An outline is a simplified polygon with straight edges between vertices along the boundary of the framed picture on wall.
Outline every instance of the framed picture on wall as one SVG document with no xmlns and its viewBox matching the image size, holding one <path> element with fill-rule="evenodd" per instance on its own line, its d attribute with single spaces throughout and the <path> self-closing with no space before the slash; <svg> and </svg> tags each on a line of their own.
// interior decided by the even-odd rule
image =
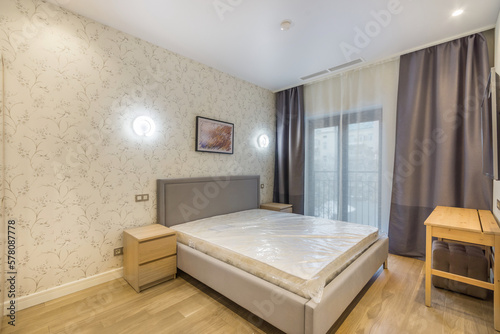
<svg viewBox="0 0 500 334">
<path fill-rule="evenodd" d="M 196 116 L 196 151 L 214 153 L 233 154 L 234 128 L 234 124 L 226 122 L 211 119 L 199 116 Z"/>
</svg>

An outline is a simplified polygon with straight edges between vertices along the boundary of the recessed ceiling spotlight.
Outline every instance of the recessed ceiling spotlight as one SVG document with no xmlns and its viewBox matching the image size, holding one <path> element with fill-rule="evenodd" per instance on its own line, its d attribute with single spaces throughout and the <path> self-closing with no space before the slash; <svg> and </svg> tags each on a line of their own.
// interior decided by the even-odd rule
<svg viewBox="0 0 500 334">
<path fill-rule="evenodd" d="M 292 24 L 291 20 L 290 20 L 286 19 L 288 20 L 283 20 L 280 25 L 280 29 L 283 31 L 288 31 L 290 28 Z"/>
<path fill-rule="evenodd" d="M 452 13 L 452 17 L 453 16 L 455 17 L 460 15 L 463 14 L 464 10 L 463 9 L 459 9 L 455 11 Z"/>
</svg>

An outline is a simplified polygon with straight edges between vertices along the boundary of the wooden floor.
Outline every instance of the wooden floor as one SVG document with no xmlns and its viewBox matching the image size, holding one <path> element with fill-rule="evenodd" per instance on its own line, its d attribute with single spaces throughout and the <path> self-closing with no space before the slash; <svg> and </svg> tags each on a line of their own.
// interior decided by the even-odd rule
<svg viewBox="0 0 500 334">
<path fill-rule="evenodd" d="M 219 294 L 184 273 L 180 273 L 178 278 L 146 290 L 138 295 L 122 278 L 18 312 L 15 327 L 9 326 L 5 317 L 2 324 L 2 333 L 145 333 L 149 334 L 164 333 L 281 333 L 281 331 L 262 321 Z M 418 260 L 389 255 L 389 270 L 380 269 L 331 329 L 330 333 L 496 333 L 493 328 L 493 307 L 492 296 L 485 301 L 443 290 L 433 288 L 432 308 L 427 308 L 424 303 L 424 262 Z"/>
</svg>

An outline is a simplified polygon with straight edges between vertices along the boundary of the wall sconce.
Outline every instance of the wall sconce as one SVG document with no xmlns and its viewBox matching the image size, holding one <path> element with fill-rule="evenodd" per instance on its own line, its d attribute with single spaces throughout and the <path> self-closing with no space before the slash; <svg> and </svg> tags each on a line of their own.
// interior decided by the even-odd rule
<svg viewBox="0 0 500 334">
<path fill-rule="evenodd" d="M 269 137 L 267 135 L 263 134 L 258 137 L 258 146 L 262 148 L 264 148 L 268 147 L 269 143 Z"/>
<path fill-rule="evenodd" d="M 153 120 L 150 117 L 146 116 L 138 116 L 133 122 L 133 129 L 136 134 L 140 136 L 150 136 L 154 133 L 155 129 L 155 124 Z"/>
</svg>

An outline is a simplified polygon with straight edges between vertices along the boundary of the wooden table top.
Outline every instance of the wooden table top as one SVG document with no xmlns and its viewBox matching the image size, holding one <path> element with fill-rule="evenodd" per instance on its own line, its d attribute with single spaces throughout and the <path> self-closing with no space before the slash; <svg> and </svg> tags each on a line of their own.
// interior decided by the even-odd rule
<svg viewBox="0 0 500 334">
<path fill-rule="evenodd" d="M 491 211 L 450 207 L 441 206 L 437 206 L 431 214 L 426 220 L 425 225 L 429 226 L 454 229 L 471 232 L 490 234 L 500 234 L 500 228 Z"/>
</svg>

